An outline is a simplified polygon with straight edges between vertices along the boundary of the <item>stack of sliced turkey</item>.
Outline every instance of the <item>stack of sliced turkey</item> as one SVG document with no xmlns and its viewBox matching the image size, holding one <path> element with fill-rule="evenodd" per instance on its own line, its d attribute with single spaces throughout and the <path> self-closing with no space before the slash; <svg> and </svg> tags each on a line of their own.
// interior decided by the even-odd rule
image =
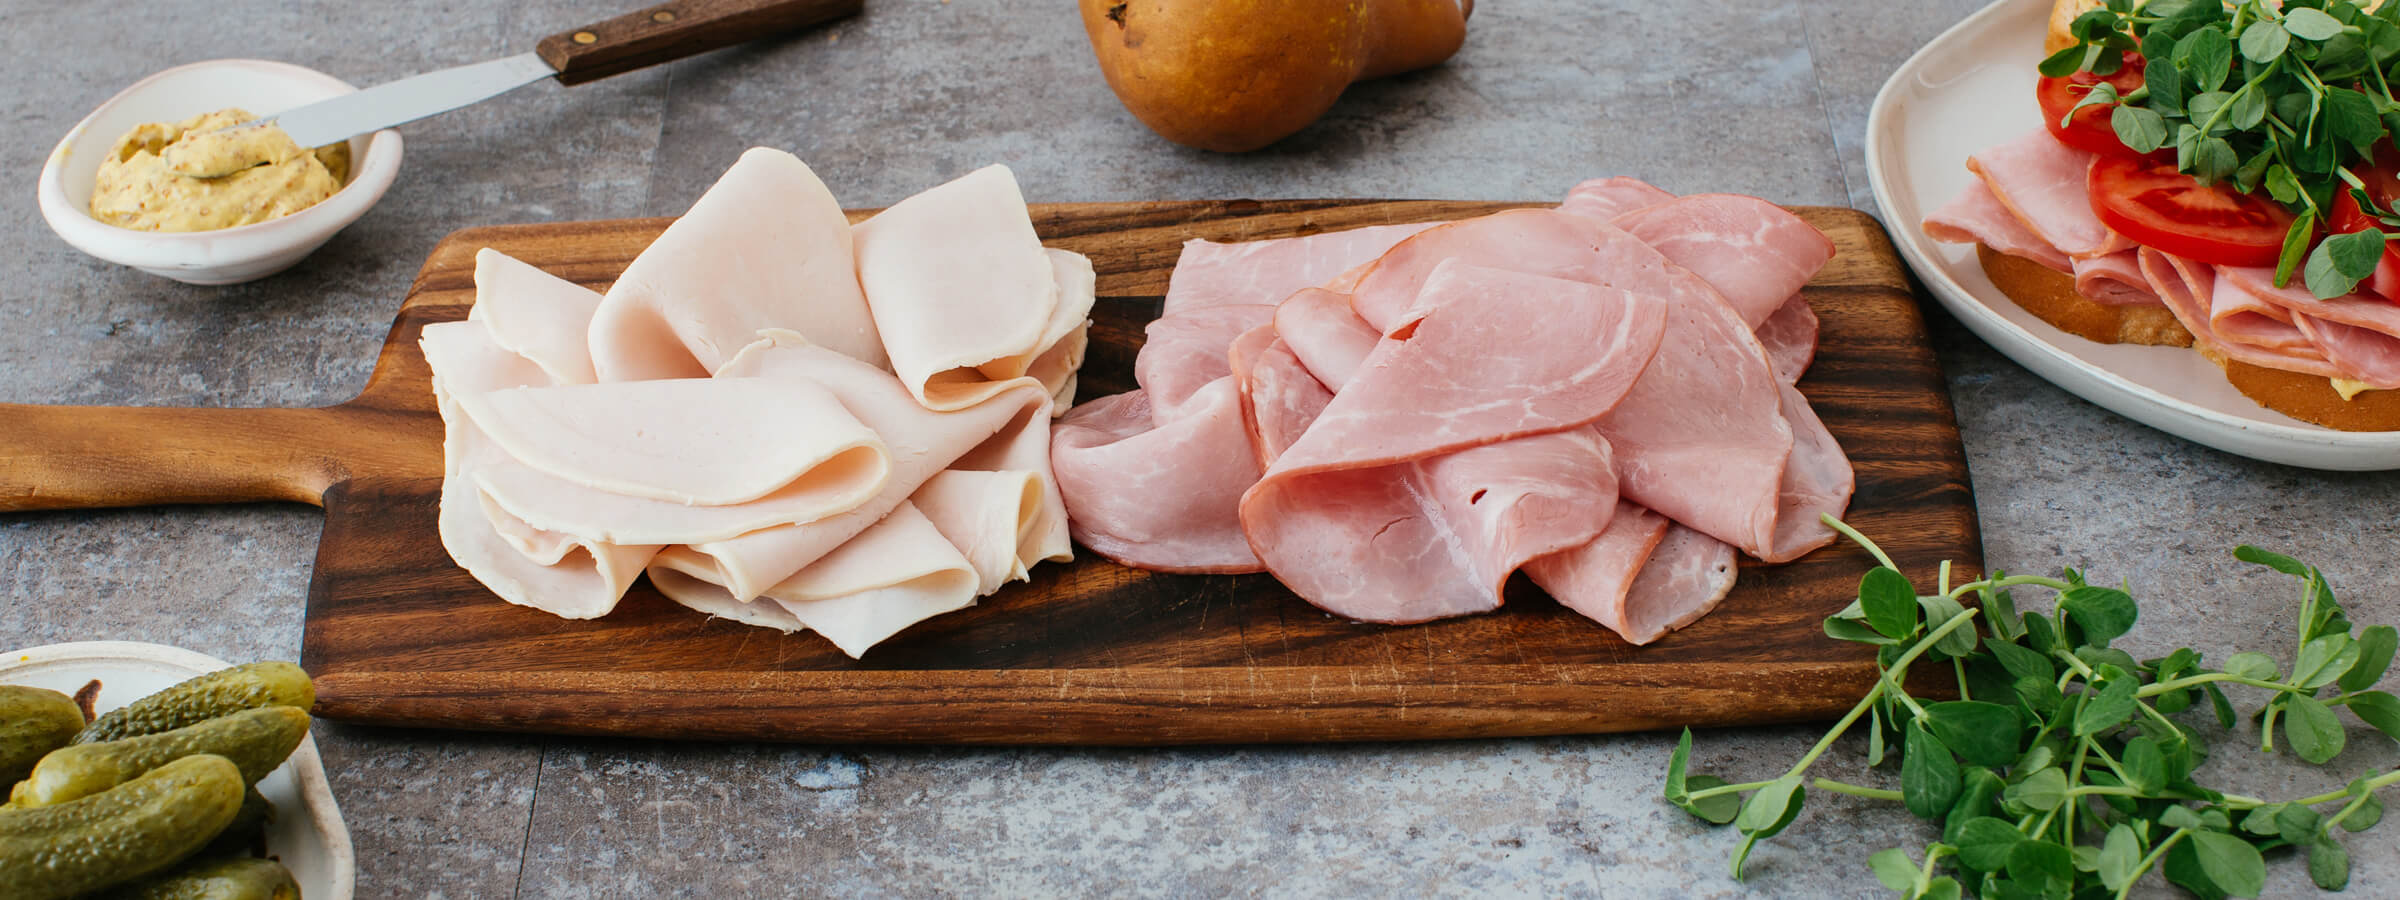
<svg viewBox="0 0 2400 900">
<path fill-rule="evenodd" d="M 1676 196 L 1629 178 L 1585 182 L 1559 208 L 1515 210 L 1442 225 L 1397 225 L 1249 243 L 1188 242 L 1135 367 L 1141 389 L 1085 403 L 1060 421 L 1052 455 L 1077 541 L 1125 565 L 1170 572 L 1269 572 L 1312 604 L 1355 620 L 1406 623 L 1494 610 L 1511 575 L 1521 570 L 1562 603 L 1641 645 L 1702 617 L 1733 587 L 1736 550 L 1768 562 L 1789 561 L 1833 540 L 1818 515 L 1844 511 L 1855 481 L 1847 458 L 1794 385 L 1814 355 L 1818 320 L 1798 291 L 1834 253 L 1829 239 L 1801 219 L 1757 198 L 1729 195 Z"/>
<path fill-rule="evenodd" d="M 477 256 L 475 304 L 467 321 L 427 326 L 421 338 L 447 434 L 439 532 L 453 559 L 505 600 L 573 619 L 605 616 L 644 572 L 668 598 L 711 615 L 788 631 L 814 629 L 853 657 L 921 619 L 968 606 L 1041 561 L 1071 558 L 1064 509 L 1050 465 L 1051 416 L 1071 402 L 1093 297 L 1094 272 L 1084 256 L 1041 247 L 1012 174 L 994 165 L 908 199 L 854 227 L 818 177 L 790 153 L 754 148 L 633 262 L 603 296 L 487 248 Z"/>
</svg>

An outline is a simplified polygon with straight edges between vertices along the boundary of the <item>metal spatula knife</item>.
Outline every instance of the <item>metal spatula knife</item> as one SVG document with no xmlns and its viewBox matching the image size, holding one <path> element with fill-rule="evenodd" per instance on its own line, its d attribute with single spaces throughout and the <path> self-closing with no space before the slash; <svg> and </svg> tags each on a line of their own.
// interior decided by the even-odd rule
<svg viewBox="0 0 2400 900">
<path fill-rule="evenodd" d="M 865 0 L 673 0 L 669 3 L 544 38 L 533 52 L 414 76 L 267 116 L 251 124 L 277 124 L 302 147 L 321 146 L 468 105 L 548 77 L 572 85 L 852 15 L 861 9 Z"/>
</svg>

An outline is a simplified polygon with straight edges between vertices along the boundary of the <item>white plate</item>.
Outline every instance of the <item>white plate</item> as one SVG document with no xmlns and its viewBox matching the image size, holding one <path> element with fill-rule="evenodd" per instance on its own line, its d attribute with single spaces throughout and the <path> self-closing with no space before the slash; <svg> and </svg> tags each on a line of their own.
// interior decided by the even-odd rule
<svg viewBox="0 0 2400 900">
<path fill-rule="evenodd" d="M 329 788 L 313 738 L 304 738 L 287 761 L 258 784 L 259 791 L 273 803 L 277 816 L 267 831 L 267 851 L 295 874 L 305 900 L 351 900 L 354 885 L 355 857 L 347 829 Z M 140 642 L 78 642 L 48 645 L 9 653 L 0 658 L 0 683 L 40 687 L 73 694 L 94 678 L 101 682 L 94 710 L 104 713 L 203 673 L 228 667 L 227 663 L 193 651 Z"/>
<path fill-rule="evenodd" d="M 1972 245 L 1938 243 L 1925 236 L 1920 225 L 1926 214 L 1954 197 L 1974 176 L 1964 167 L 1968 155 L 2039 126 L 2039 112 L 2032 88 L 2052 0 L 1999 0 L 1933 40 L 1899 68 L 1879 91 L 1869 115 L 1865 155 L 1873 193 L 1895 244 L 1933 293 L 1965 325 L 2008 357 L 2071 393 L 2150 426 L 2223 451 L 2272 462 L 2330 470 L 2382 470 L 2400 468 L 2400 432 L 2356 433 L 2323 429 L 2261 407 L 2235 390 L 2216 367 L 2191 349 L 2100 344 L 2063 332 L 2022 310 L 1994 287 L 1978 266 Z"/>
</svg>

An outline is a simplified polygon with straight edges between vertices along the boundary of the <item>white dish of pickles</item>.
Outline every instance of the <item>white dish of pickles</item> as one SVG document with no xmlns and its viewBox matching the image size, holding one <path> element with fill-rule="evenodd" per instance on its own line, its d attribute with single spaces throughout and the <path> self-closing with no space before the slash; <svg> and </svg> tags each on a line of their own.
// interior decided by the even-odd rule
<svg viewBox="0 0 2400 900">
<path fill-rule="evenodd" d="M 303 900 L 351 900 L 354 886 L 355 856 L 347 828 L 332 794 L 313 738 L 303 738 L 284 763 L 256 785 L 273 806 L 276 814 L 266 830 L 266 855 L 282 863 L 298 882 Z M 74 695 L 95 679 L 100 683 L 91 711 L 98 716 L 199 675 L 229 667 L 226 662 L 192 651 L 151 643 L 103 641 L 53 644 L 0 655 L 0 684 L 32 686 Z"/>
</svg>

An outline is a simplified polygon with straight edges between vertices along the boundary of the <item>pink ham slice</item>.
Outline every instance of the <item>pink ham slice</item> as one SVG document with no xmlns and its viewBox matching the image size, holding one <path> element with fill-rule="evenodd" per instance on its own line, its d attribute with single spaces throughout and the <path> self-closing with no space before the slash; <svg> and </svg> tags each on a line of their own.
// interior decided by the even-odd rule
<svg viewBox="0 0 2400 900">
<path fill-rule="evenodd" d="M 2099 257 L 2075 259 L 2072 265 L 2074 281 L 2078 293 L 2096 303 L 2111 306 L 2161 306 L 2162 302 L 2140 270 L 2137 252 L 2129 249 Z"/>
<path fill-rule="evenodd" d="M 1676 195 L 1627 175 L 1584 181 L 1573 187 L 1558 208 L 1561 212 L 1605 221 L 1636 210 L 1674 200 Z"/>
<path fill-rule="evenodd" d="M 2273 349 L 2255 344 L 2232 341 L 2216 333 L 2212 324 L 2212 305 L 2221 281 L 2216 268 L 2175 257 L 2144 247 L 2138 252 L 2142 270 L 2168 309 L 2200 341 L 2234 359 L 2255 365 L 2327 377 L 2340 374 L 2313 346 L 2283 349 Z"/>
<path fill-rule="evenodd" d="M 1794 383 L 1802 377 L 1813 361 L 1818 339 L 1819 323 L 1817 315 L 1804 297 L 1796 294 L 1758 327 L 1756 333 L 1777 376 L 1786 383 Z"/>
<path fill-rule="evenodd" d="M 1365 227 L 1292 238 L 1226 243 L 1195 239 L 1185 243 L 1170 278 L 1162 318 L 1218 305 L 1274 305 L 1301 288 L 1319 286 L 1360 265 L 1373 261 L 1396 243 L 1439 223 L 1419 223 Z"/>
<path fill-rule="evenodd" d="M 1052 462 L 1068 511 L 1074 539 L 1118 562 L 1152 570 L 1179 572 L 1255 572 L 1260 566 L 1242 534 L 1237 514 L 1238 499 L 1260 473 L 1228 351 L 1236 338 L 1271 321 L 1272 306 L 1237 304 L 1201 307 L 1152 321 L 1136 364 L 1138 390 L 1086 403 L 1062 418 L 1054 430 Z"/>
<path fill-rule="evenodd" d="M 1617 216 L 1610 222 L 1643 241 L 1672 262 L 1694 272 L 1709 283 L 1751 328 L 1756 329 L 1798 292 L 1834 254 L 1836 248 L 1824 233 L 1781 207 L 1755 197 L 1727 194 L 1699 194 L 1661 202 Z"/>
<path fill-rule="evenodd" d="M 1256 458 L 1262 470 L 1289 449 L 1330 402 L 1334 392 L 1312 374 L 1309 366 L 1279 337 L 1274 325 L 1263 325 L 1237 339 L 1227 352 L 1243 403 L 1244 419 Z"/>
<path fill-rule="evenodd" d="M 1928 236 L 1938 241 L 1953 243 L 1982 243 L 2001 253 L 2026 258 L 2062 273 L 2071 272 L 2072 259 L 2029 229 L 2003 204 L 1982 179 L 1970 183 L 1955 198 L 1928 216 L 1923 225 Z"/>
<path fill-rule="evenodd" d="M 1199 573 L 1259 572 L 1260 568 L 1235 515 L 1243 491 L 1259 478 L 1259 468 L 1242 421 L 1241 400 L 1231 377 L 1213 381 L 1186 401 L 1181 416 L 1158 426 L 1146 392 L 1138 390 L 1086 402 L 1058 422 L 1053 435 L 1053 465 L 1068 507 L 1073 538 L 1090 549 L 1123 564 L 1156 571 Z"/>
<path fill-rule="evenodd" d="M 2044 128 L 2037 127 L 2022 137 L 1972 155 L 1967 166 L 1981 177 L 2001 204 L 2037 237 L 2071 258 L 2094 258 L 2134 248 L 2134 243 L 2106 228 L 2092 211 L 2087 185 L 2093 154 L 2062 145 Z"/>
<path fill-rule="evenodd" d="M 2386 389 L 2400 387 L 2400 306 L 2385 300 L 2356 293 L 2329 299 L 2318 299 L 2296 278 L 2285 287 L 2274 287 L 2272 269 L 2219 267 L 2220 285 L 2229 285 L 2260 303 L 2279 308 L 2343 378 L 2367 383 L 2371 388 Z"/>
<path fill-rule="evenodd" d="M 1642 644 L 1629 627 L 1627 606 L 1631 586 L 1672 523 L 1664 517 L 1631 502 L 1620 500 L 1601 535 L 1586 543 L 1530 562 L 1524 569 L 1532 580 L 1560 603 L 1612 630 L 1632 643 Z"/>
<path fill-rule="evenodd" d="M 1666 311 L 1656 298 L 1576 282 L 1447 262 L 1426 278 L 1401 334 L 1382 341 L 1354 377 L 1241 501 L 1242 524 L 1262 562 L 1296 594 L 1331 612 L 1366 621 L 1411 622 L 1494 609 L 1508 574 L 1533 559 L 1586 543 L 1602 531 L 1616 499 L 1606 443 L 1581 426 L 1615 406 L 1656 350 Z M 1535 321 L 1575 353 L 1527 353 L 1519 334 Z"/>
<path fill-rule="evenodd" d="M 1627 589 L 1619 634 L 1632 644 L 1647 644 L 1668 632 L 1688 625 L 1710 612 L 1730 592 L 1738 576 L 1735 552 L 1729 545 L 1681 525 L 1673 525 L 1665 533 Z"/>
</svg>

